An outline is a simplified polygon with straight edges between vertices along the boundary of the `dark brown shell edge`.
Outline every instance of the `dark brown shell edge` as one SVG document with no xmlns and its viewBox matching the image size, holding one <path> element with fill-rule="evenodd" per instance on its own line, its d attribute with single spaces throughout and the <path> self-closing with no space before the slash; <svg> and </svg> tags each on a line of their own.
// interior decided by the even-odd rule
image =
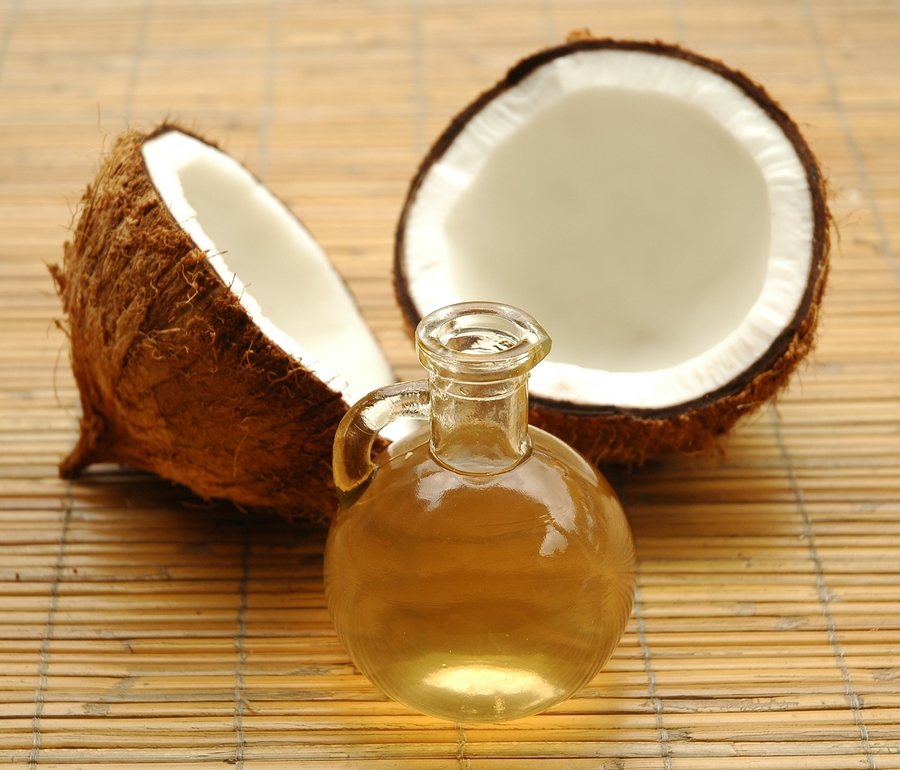
<svg viewBox="0 0 900 770">
<path fill-rule="evenodd" d="M 132 130 L 120 136 L 84 195 L 71 240 L 65 243 L 63 264 L 50 267 L 66 314 L 73 372 L 80 392 L 82 411 L 79 440 L 59 466 L 62 477 L 73 477 L 91 463 L 112 462 L 143 469 L 185 486 L 205 499 L 227 499 L 242 507 L 320 522 L 328 521 L 338 503 L 330 469 L 333 435 L 347 408 L 339 393 L 320 381 L 262 333 L 161 200 L 144 165 L 141 146 L 149 138 L 169 130 L 193 133 L 166 123 L 148 135 Z"/>
<path fill-rule="evenodd" d="M 764 354 L 742 374 L 715 391 L 697 399 L 661 409 L 633 409 L 604 405 L 583 405 L 535 397 L 531 399 L 531 423 L 563 438 L 596 463 L 639 463 L 671 453 L 694 454 L 709 451 L 741 419 L 773 398 L 786 386 L 794 370 L 814 346 L 819 307 L 825 291 L 832 219 L 827 206 L 826 187 L 818 162 L 795 122 L 757 82 L 717 60 L 707 58 L 676 45 L 655 41 L 597 39 L 576 35 L 563 45 L 547 49 L 526 58 L 510 69 L 506 77 L 481 95 L 454 118 L 426 155 L 411 183 L 395 232 L 394 279 L 395 295 L 410 331 L 422 319 L 408 292 L 404 261 L 406 221 L 419 189 L 430 167 L 443 155 L 471 118 L 492 100 L 549 61 L 578 51 L 613 49 L 645 52 L 681 59 L 719 74 L 753 98 L 790 140 L 806 172 L 813 208 L 813 238 L 810 271 L 804 295 L 793 318 Z"/>
</svg>

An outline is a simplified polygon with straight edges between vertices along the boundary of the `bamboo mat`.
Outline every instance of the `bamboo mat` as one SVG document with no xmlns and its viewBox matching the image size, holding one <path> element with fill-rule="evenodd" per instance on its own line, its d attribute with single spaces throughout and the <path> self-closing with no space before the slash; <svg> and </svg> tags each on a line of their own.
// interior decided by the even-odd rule
<svg viewBox="0 0 900 770">
<path fill-rule="evenodd" d="M 900 4 L 891 0 L 515 0 L 339 0 L 0 0 L 0 767 L 281 767 L 443 770 L 810 768 L 900 768 Z M 255 170 L 309 226 L 346 277 L 402 378 L 420 376 L 392 298 L 389 268 L 393 229 L 408 182 L 424 152 L 452 115 L 520 58 L 584 26 L 601 35 L 677 41 L 741 68 L 766 85 L 803 127 L 831 179 L 831 204 L 839 231 L 817 352 L 781 400 L 740 426 L 720 458 L 663 462 L 617 478 L 636 538 L 639 572 L 637 606 L 623 642 L 605 669 L 577 696 L 544 715 L 504 725 L 456 725 L 420 716 L 383 698 L 351 665 L 329 626 L 321 585 L 323 532 L 209 506 L 152 477 L 104 466 L 73 484 L 57 479 L 56 464 L 76 438 L 77 402 L 64 336 L 52 324 L 61 313 L 45 264 L 58 261 L 74 207 L 103 150 L 127 124 L 149 128 L 169 116 L 201 130 Z"/>
</svg>

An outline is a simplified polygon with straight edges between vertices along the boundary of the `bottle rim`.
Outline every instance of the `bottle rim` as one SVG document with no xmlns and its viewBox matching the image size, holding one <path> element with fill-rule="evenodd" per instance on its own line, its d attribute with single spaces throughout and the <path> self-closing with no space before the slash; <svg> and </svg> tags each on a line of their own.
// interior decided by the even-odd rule
<svg viewBox="0 0 900 770">
<path fill-rule="evenodd" d="M 510 305 L 485 301 L 459 303 L 440 308 L 425 316 L 416 329 L 416 341 L 419 360 L 431 373 L 447 378 L 481 382 L 502 380 L 524 375 L 549 353 L 552 339 L 530 314 Z"/>
</svg>

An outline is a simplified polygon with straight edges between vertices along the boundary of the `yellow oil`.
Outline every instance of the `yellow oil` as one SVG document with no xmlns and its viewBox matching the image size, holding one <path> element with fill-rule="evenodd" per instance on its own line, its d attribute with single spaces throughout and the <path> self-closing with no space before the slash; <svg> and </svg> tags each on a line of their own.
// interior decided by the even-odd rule
<svg viewBox="0 0 900 770">
<path fill-rule="evenodd" d="M 360 497 L 333 521 L 326 550 L 325 577 L 329 607 L 338 633 L 355 663 L 384 693 L 421 712 L 457 721 L 503 721 L 539 712 L 565 699 L 592 678 L 619 641 L 630 614 L 634 592 L 633 548 L 629 528 L 613 491 L 580 456 L 550 435 L 531 427 L 532 450 L 525 460 L 506 473 L 480 476 L 450 472 L 430 457 L 427 430 L 393 445 L 375 461 L 378 469 Z"/>
</svg>

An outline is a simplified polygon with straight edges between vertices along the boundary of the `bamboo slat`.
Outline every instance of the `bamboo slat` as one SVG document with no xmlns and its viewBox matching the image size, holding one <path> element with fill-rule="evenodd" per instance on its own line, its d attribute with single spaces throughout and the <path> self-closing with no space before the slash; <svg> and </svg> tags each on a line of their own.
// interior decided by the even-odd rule
<svg viewBox="0 0 900 770">
<path fill-rule="evenodd" d="M 396 770 L 657 770 L 900 768 L 900 132 L 900 5 L 889 0 L 643 0 L 626 3 L 609 0 L 340 0 L 0 0 L 0 767 L 197 770 L 223 767 Z M 634 530 L 639 568 L 637 605 L 622 643 L 604 670 L 576 696 L 542 715 L 503 725 L 456 725 L 416 714 L 381 695 L 350 663 L 329 623 L 322 590 L 323 531 L 208 504 L 148 474 L 99 466 L 74 483 L 58 479 L 55 467 L 77 436 L 78 400 L 48 265 L 59 260 L 81 192 L 117 133 L 175 117 L 207 134 L 248 165 L 305 221 L 343 274 L 401 378 L 418 378 L 420 370 L 393 298 L 390 270 L 394 228 L 410 178 L 427 148 L 452 116 L 519 59 L 583 26 L 600 35 L 677 41 L 743 70 L 764 84 L 803 127 L 829 178 L 836 244 L 816 352 L 779 401 L 745 421 L 715 457 L 669 459 L 631 470 L 611 468 Z"/>
</svg>

